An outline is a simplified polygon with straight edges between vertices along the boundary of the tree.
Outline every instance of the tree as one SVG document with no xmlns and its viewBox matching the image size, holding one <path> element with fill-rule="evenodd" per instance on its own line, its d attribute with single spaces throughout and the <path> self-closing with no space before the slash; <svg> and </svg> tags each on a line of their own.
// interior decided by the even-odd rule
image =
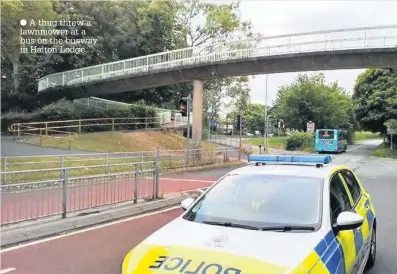
<svg viewBox="0 0 397 274">
<path fill-rule="evenodd" d="M 248 86 L 248 81 L 249 81 L 248 77 L 240 77 L 238 81 L 232 81 L 228 86 L 228 90 L 227 88 L 226 93 L 227 95 L 230 99 L 226 106 L 231 108 L 232 110 L 236 112 L 240 112 L 244 113 L 247 109 L 250 101 L 250 89 Z"/>
<path fill-rule="evenodd" d="M 232 38 L 239 41 L 255 36 L 251 31 L 251 24 L 240 19 L 238 15 L 238 3 L 220 5 L 196 0 L 183 1 L 179 0 L 162 1 L 158 0 L 144 1 L 125 1 L 116 0 L 99 2 L 82 1 L 2 1 L 2 7 L 2 112 L 16 107 L 23 110 L 31 110 L 71 94 L 61 91 L 38 97 L 37 82 L 44 75 L 130 58 L 196 45 L 198 49 L 210 51 L 225 44 L 218 44 Z M 85 30 L 85 37 L 97 39 L 97 44 L 83 45 L 85 52 L 80 54 L 61 54 L 57 53 L 41 54 L 19 54 L 19 21 L 14 18 L 39 18 L 49 21 L 56 20 L 91 22 L 89 26 L 52 26 L 47 28 L 77 30 L 81 32 L 76 38 L 82 38 Z M 218 114 L 221 100 L 226 97 L 233 97 L 233 104 L 246 105 L 248 89 L 246 85 L 247 77 L 233 77 L 206 81 L 204 109 Z M 192 84 L 188 83 L 137 91 L 104 96 L 105 98 L 127 102 L 140 101 L 162 107 L 178 106 L 180 99 L 188 94 L 192 89 Z M 253 41 L 241 43 L 227 44 L 228 49 L 251 45 Z M 61 39 L 70 38 L 70 35 L 59 35 L 55 38 Z M 56 49 L 60 45 L 45 45 Z M 200 24 L 195 24 L 201 18 L 205 19 Z M 39 28 L 32 26 L 28 28 Z"/>
<path fill-rule="evenodd" d="M 248 132 L 254 134 L 256 130 L 262 133 L 263 133 L 264 129 L 265 122 L 264 121 L 264 114 L 265 106 L 261 104 L 249 104 L 249 105 L 246 110 L 244 116 L 244 123 L 246 128 Z"/>
<path fill-rule="evenodd" d="M 385 122 L 391 119 L 397 119 L 397 70 L 393 69 L 368 69 L 358 76 L 354 89 L 353 98 L 355 105 L 355 110 L 356 118 L 363 129 L 372 131 L 373 132 L 386 132 Z"/>
<path fill-rule="evenodd" d="M 223 46 L 223 42 L 232 40 L 237 41 L 245 40 L 248 38 L 259 38 L 251 31 L 252 27 L 250 22 L 242 20 L 239 16 L 239 2 L 235 2 L 230 4 L 217 4 L 196 0 L 184 0 L 179 2 L 181 6 L 180 17 L 180 25 L 184 27 L 183 31 L 186 36 L 186 43 L 191 46 L 197 47 L 198 53 L 209 52 L 213 52 L 218 47 Z M 237 105 L 246 104 L 249 96 L 249 89 L 246 84 L 248 81 L 248 77 L 229 77 L 227 78 L 219 78 L 207 81 L 204 86 L 204 113 L 209 113 L 213 118 L 217 118 L 225 97 L 232 98 L 231 104 L 234 104 L 233 109 L 239 108 Z M 235 43 L 235 47 L 241 46 L 241 43 Z"/>
<path fill-rule="evenodd" d="M 25 39 L 38 38 L 38 36 L 20 36 L 20 29 L 27 29 L 31 30 L 40 28 L 37 23 L 34 25 L 30 25 L 30 18 L 39 18 L 46 21 L 51 21 L 56 18 L 56 14 L 53 9 L 53 4 L 49 1 L 19 1 L 1 1 L 1 26 L 2 24 L 1 35 L 2 40 L 1 49 L 2 56 L 5 56 L 12 67 L 13 73 L 12 72 L 13 82 L 10 92 L 18 93 L 20 85 L 20 72 L 22 68 L 20 66 L 21 50 L 20 48 L 24 44 L 20 42 L 23 37 Z M 16 18 L 26 18 L 27 22 L 26 26 L 20 26 L 20 21 Z"/>
<path fill-rule="evenodd" d="M 117 1 L 92 2 L 60 1 L 45 2 L 39 1 L 2 1 L 2 8 L 2 100 L 2 111 L 16 107 L 25 110 L 30 110 L 65 96 L 64 92 L 60 92 L 37 98 L 37 80 L 45 75 L 130 58 L 161 52 L 187 46 L 177 16 L 180 10 L 178 2 L 174 1 Z M 90 22 L 90 26 L 69 27 L 57 25 L 55 29 L 78 29 L 81 35 L 73 38 L 82 38 L 82 29 L 86 32 L 86 37 L 99 39 L 95 45 L 84 45 L 86 52 L 81 54 L 19 54 L 19 21 L 14 18 L 41 18 L 47 20 L 82 20 Z M 107 98 L 130 102 L 142 100 L 148 103 L 165 104 L 173 99 L 173 95 L 178 93 L 179 86 L 172 86 L 146 90 L 142 92 L 130 92 L 109 96 Z M 67 38 L 68 36 L 60 35 L 56 38 Z M 50 47 L 58 47 L 58 45 L 46 45 Z"/>
<path fill-rule="evenodd" d="M 117 42 L 118 48 L 117 55 L 119 59 L 123 59 L 147 55 L 175 49 L 187 47 L 185 40 L 183 30 L 178 18 L 180 10 L 179 2 L 173 1 L 147 1 L 143 2 L 131 1 L 120 1 L 123 8 L 123 15 L 114 20 L 107 20 L 108 24 L 119 26 L 124 30 L 123 40 Z M 125 101 L 129 102 L 141 100 L 148 104 L 154 104 L 161 107 L 172 107 L 176 108 L 181 98 L 187 95 L 186 83 L 179 85 L 173 85 L 143 90 L 140 92 L 128 92 L 105 96 L 105 98 L 121 101 Z M 186 92 L 182 91 L 186 88 Z"/>
<path fill-rule="evenodd" d="M 276 119 L 284 119 L 287 127 L 299 130 L 306 130 L 306 125 L 309 120 L 316 124 L 316 128 L 344 128 L 349 129 L 355 127 L 355 121 L 353 111 L 353 104 L 349 95 L 339 86 L 337 82 L 326 84 L 324 74 L 315 74 L 311 76 L 300 74 L 292 85 L 282 86 L 279 90 L 273 111 Z"/>
</svg>

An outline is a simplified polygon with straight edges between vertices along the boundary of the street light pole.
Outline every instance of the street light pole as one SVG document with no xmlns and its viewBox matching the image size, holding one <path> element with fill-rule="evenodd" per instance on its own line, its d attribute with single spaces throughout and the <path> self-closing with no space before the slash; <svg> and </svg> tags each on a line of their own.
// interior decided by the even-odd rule
<svg viewBox="0 0 397 274">
<path fill-rule="evenodd" d="M 242 120 L 243 118 L 242 111 L 240 111 L 240 115 L 239 128 L 239 152 L 238 157 L 239 161 L 241 160 L 242 148 Z"/>
<path fill-rule="evenodd" d="M 189 158 L 190 140 L 190 110 L 191 106 L 190 101 L 191 101 L 191 97 L 190 93 L 187 97 L 181 98 L 187 100 L 187 140 L 186 151 L 185 156 L 186 154 L 185 162 L 186 160 L 186 165 L 190 164 L 189 163 Z"/>
<path fill-rule="evenodd" d="M 264 119 L 264 123 L 265 121 L 264 128 L 264 145 L 265 153 L 268 153 L 268 146 L 267 129 L 267 106 L 268 88 L 268 76 L 266 73 L 265 78 L 265 102 Z"/>
<path fill-rule="evenodd" d="M 190 122 L 191 116 L 190 118 L 191 110 L 191 94 L 189 94 L 187 98 L 187 117 L 188 127 L 187 132 L 188 140 L 191 140 L 189 139 L 190 137 Z M 190 144 L 190 141 L 188 141 L 188 144 Z"/>
</svg>

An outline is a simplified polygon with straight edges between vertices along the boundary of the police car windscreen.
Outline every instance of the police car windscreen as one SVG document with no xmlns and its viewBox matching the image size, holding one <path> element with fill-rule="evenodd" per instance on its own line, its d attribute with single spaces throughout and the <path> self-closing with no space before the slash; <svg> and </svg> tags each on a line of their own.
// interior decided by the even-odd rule
<svg viewBox="0 0 397 274">
<path fill-rule="evenodd" d="M 320 130 L 319 133 L 319 139 L 334 139 L 334 131 L 326 130 Z"/>
<path fill-rule="evenodd" d="M 227 176 L 205 195 L 184 217 L 189 220 L 199 222 L 207 221 L 228 222 L 261 227 L 272 225 L 304 225 L 306 226 L 319 224 L 320 219 L 320 215 L 323 180 L 318 178 L 291 176 L 274 175 L 254 174 L 237 175 Z"/>
</svg>

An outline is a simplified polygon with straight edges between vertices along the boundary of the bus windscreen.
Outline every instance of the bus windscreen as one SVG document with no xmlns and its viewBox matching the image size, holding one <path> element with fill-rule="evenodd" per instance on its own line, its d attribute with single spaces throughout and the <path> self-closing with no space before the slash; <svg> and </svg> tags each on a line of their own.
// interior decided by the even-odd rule
<svg viewBox="0 0 397 274">
<path fill-rule="evenodd" d="M 334 131 L 325 130 L 321 130 L 320 132 L 319 130 L 319 139 L 334 139 Z"/>
</svg>

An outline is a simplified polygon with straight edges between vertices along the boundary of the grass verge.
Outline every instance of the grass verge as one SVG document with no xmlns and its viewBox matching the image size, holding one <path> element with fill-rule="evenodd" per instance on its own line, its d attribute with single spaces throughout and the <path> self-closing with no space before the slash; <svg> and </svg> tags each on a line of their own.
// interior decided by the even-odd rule
<svg viewBox="0 0 397 274">
<path fill-rule="evenodd" d="M 163 160 L 160 163 L 161 174 L 173 172 L 171 173 L 204 170 L 232 166 L 244 165 L 244 163 L 232 159 L 225 162 L 223 161 L 223 157 L 212 161 L 203 156 L 200 162 L 196 161 L 195 165 L 192 164 L 186 165 L 184 159 L 179 162 L 173 162 L 171 167 L 168 162 Z M 83 167 L 76 169 L 68 169 L 68 177 L 70 185 L 71 184 L 82 182 L 92 179 L 88 176 L 103 175 L 109 174 L 110 178 L 114 175 L 126 173 L 122 176 L 128 176 L 133 177 L 133 174 L 127 172 L 135 172 L 135 168 L 133 168 L 133 163 L 125 163 L 125 164 L 112 168 L 99 167 L 89 168 Z M 5 185 L 27 183 L 26 188 L 34 187 L 38 187 L 39 185 L 28 184 L 31 182 L 41 182 L 45 185 L 50 185 L 53 183 L 60 182 L 61 175 L 59 170 L 55 171 L 44 171 L 12 174 L 8 174 L 2 184 Z M 140 177 L 152 177 L 153 173 L 154 165 L 150 166 L 150 164 L 144 164 L 139 170 Z M 81 179 L 81 177 L 86 177 L 86 179 Z"/>
<path fill-rule="evenodd" d="M 102 154 L 94 155 L 86 151 L 86 155 L 72 156 L 65 155 L 61 156 L 29 157 L 7 158 L 6 163 L 2 163 L 1 167 L 6 166 L 6 172 L 30 170 L 31 172 L 10 174 L 5 175 L 2 179 L 5 184 L 28 182 L 42 180 L 55 180 L 60 179 L 61 173 L 60 168 L 68 168 L 68 178 L 75 177 L 97 175 L 101 175 L 132 171 L 136 168 L 134 163 L 155 161 L 157 145 L 160 147 L 160 167 L 165 170 L 179 168 L 186 168 L 192 166 L 197 166 L 223 162 L 223 153 L 217 150 L 218 146 L 214 144 L 203 142 L 202 147 L 203 149 L 201 159 L 197 160 L 193 152 L 188 155 L 189 159 L 189 165 L 184 164 L 186 160 L 185 151 L 186 139 L 177 134 L 158 132 L 136 132 L 132 133 L 112 132 L 84 134 L 80 135 L 72 148 L 87 151 L 97 152 Z M 43 145 L 54 147 L 62 147 L 57 139 L 49 137 Z M 154 167 L 154 163 L 146 163 L 139 166 L 139 170 L 152 170 Z M 120 152 L 120 154 L 113 156 L 109 156 L 104 153 Z M 32 171 L 41 169 L 53 169 L 55 170 L 37 171 Z"/>
<path fill-rule="evenodd" d="M 160 149 L 175 150 L 181 150 L 185 148 L 186 144 L 186 138 L 178 134 L 158 131 L 144 131 L 140 132 L 108 132 L 86 133 L 80 134 L 76 140 L 71 145 L 71 149 L 76 150 L 99 152 L 123 152 L 154 151 L 158 145 Z M 62 148 L 66 148 L 65 140 L 48 137 L 42 139 L 41 146 Z M 205 142 L 202 142 L 202 148 L 207 149 L 212 149 L 218 146 L 214 144 Z M 29 143 L 38 144 L 40 143 L 38 136 L 29 138 Z"/>
<path fill-rule="evenodd" d="M 147 170 L 147 176 L 151 175 L 154 168 L 155 152 L 147 152 L 145 153 L 136 153 L 122 154 L 115 158 L 108 157 L 103 154 L 97 155 L 75 156 L 49 157 L 41 158 L 35 157 L 7 159 L 7 171 L 10 172 L 14 171 L 15 173 L 3 175 L 2 184 L 25 183 L 34 181 L 61 180 L 61 168 L 67 169 L 67 178 L 86 176 L 102 175 L 126 172 L 134 172 L 138 162 L 138 169 L 142 171 Z M 180 168 L 189 169 L 192 167 L 225 162 L 223 153 L 215 150 L 204 150 L 201 154 L 201 158 L 197 159 L 193 153 L 188 154 L 189 160 L 187 165 L 184 151 L 163 151 L 160 155 L 160 170 L 172 170 Z"/>
<path fill-rule="evenodd" d="M 288 137 L 284 136 L 282 137 L 269 137 L 268 139 L 268 143 L 270 148 L 283 149 L 285 148 L 287 140 Z M 262 147 L 264 143 L 264 139 L 262 138 L 253 138 L 248 140 L 248 144 L 257 146 L 262 145 Z"/>
<path fill-rule="evenodd" d="M 371 156 L 383 158 L 388 158 L 397 159 L 397 150 L 390 151 L 390 144 L 388 143 L 383 143 L 379 145 L 371 152 Z"/>
</svg>

